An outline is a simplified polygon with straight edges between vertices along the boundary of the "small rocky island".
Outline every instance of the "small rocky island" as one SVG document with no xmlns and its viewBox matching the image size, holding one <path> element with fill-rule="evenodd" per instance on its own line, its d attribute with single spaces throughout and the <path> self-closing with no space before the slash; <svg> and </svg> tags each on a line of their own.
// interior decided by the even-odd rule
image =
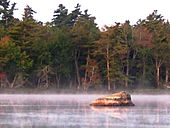
<svg viewBox="0 0 170 128">
<path fill-rule="evenodd" d="M 100 98 L 97 99 L 90 104 L 92 106 L 134 106 L 134 104 L 131 100 L 131 98 L 130 94 L 126 93 L 128 92 L 122 91 L 121 92 L 115 93 L 111 95 Z"/>
</svg>

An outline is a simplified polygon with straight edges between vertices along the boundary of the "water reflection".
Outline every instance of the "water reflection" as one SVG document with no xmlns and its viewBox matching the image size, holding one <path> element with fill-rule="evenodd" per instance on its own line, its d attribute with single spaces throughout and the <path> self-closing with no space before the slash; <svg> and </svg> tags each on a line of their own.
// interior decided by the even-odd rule
<svg viewBox="0 0 170 128">
<path fill-rule="evenodd" d="M 105 118 L 107 117 L 108 122 L 107 126 L 113 125 L 115 127 L 132 127 L 134 128 L 139 127 L 143 128 L 146 127 L 153 128 L 163 127 L 168 128 L 170 125 L 169 118 L 170 120 L 170 103 L 168 99 L 170 98 L 169 96 L 147 96 L 141 95 L 143 96 L 133 96 L 133 100 L 136 105 L 135 107 L 92 107 L 92 110 L 96 111 L 96 112 L 105 114 Z M 117 123 L 112 123 L 115 122 Z"/>
<path fill-rule="evenodd" d="M 169 118 L 170 120 L 170 101 L 168 100 L 170 96 L 144 96 L 146 95 L 138 96 L 132 96 L 132 100 L 137 105 L 133 107 L 90 107 L 89 104 L 91 101 L 102 96 L 100 95 L 31 95 L 0 95 L 0 128 L 104 128 L 111 128 L 115 127 L 122 128 L 160 128 L 158 127 L 168 128 L 170 125 Z"/>
<path fill-rule="evenodd" d="M 127 118 L 127 114 L 129 110 L 128 108 L 124 107 L 113 107 L 115 108 L 111 107 L 104 107 L 96 106 L 98 107 L 93 106 L 91 107 L 92 109 L 93 110 L 99 113 L 103 113 L 106 114 L 106 115 L 111 117 L 116 120 L 123 121 Z"/>
</svg>

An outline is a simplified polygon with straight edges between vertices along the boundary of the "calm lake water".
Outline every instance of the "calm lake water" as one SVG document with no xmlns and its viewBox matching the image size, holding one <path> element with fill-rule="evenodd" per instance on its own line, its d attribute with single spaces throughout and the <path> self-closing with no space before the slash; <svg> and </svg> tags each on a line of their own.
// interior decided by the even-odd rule
<svg viewBox="0 0 170 128">
<path fill-rule="evenodd" d="M 132 100 L 137 106 L 131 107 L 93 107 L 89 106 L 90 102 L 95 99 L 103 95 L 0 95 L 0 128 L 170 128 L 170 95 L 150 96 L 152 95 L 132 95 Z"/>
</svg>

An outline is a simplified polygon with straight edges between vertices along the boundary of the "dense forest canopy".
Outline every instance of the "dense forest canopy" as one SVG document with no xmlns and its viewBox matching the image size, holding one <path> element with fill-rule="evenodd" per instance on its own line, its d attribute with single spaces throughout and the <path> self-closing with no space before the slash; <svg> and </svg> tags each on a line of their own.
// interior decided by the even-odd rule
<svg viewBox="0 0 170 128">
<path fill-rule="evenodd" d="M 54 11 L 52 20 L 47 23 L 43 23 L 34 19 L 34 15 L 36 12 L 28 5 L 24 8 L 21 21 L 13 16 L 17 3 L 12 3 L 8 0 L 1 0 L 0 3 L 0 84 L 1 88 L 15 88 L 20 87 L 43 88 L 55 87 L 58 88 L 68 88 L 88 90 L 88 88 L 113 90 L 119 88 L 125 88 L 150 87 L 161 88 L 170 85 L 170 23 L 160 14 L 155 10 L 144 19 L 141 19 L 132 26 L 128 20 L 123 23 L 114 23 L 110 26 L 104 26 L 102 30 L 100 30 L 95 22 L 95 17 L 89 14 L 88 10 L 81 10 L 81 5 L 77 4 L 73 10 L 69 11 L 63 4 L 59 4 Z"/>
</svg>

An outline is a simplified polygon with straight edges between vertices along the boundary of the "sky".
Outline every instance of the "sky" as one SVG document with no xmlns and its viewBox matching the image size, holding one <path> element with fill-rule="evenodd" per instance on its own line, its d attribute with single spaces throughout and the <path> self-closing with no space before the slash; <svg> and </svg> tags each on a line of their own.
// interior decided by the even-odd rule
<svg viewBox="0 0 170 128">
<path fill-rule="evenodd" d="M 82 12 L 86 9 L 88 9 L 89 14 L 96 17 L 96 22 L 101 29 L 104 25 L 108 25 L 108 26 L 112 25 L 116 22 L 118 22 L 122 23 L 126 20 L 129 20 L 132 25 L 136 23 L 139 19 L 143 19 L 147 17 L 149 14 L 153 12 L 153 10 L 158 10 L 158 13 L 164 16 L 165 19 L 170 19 L 170 0 L 10 0 L 11 3 L 15 2 L 17 3 L 16 8 L 18 8 L 19 9 L 14 12 L 14 16 L 21 19 L 24 11 L 24 6 L 25 8 L 28 4 L 33 10 L 37 12 L 34 16 L 36 20 L 44 22 L 51 21 L 52 18 L 54 13 L 54 10 L 58 9 L 58 4 L 62 4 L 70 11 L 74 10 L 74 8 L 78 2 L 81 6 Z"/>
</svg>

